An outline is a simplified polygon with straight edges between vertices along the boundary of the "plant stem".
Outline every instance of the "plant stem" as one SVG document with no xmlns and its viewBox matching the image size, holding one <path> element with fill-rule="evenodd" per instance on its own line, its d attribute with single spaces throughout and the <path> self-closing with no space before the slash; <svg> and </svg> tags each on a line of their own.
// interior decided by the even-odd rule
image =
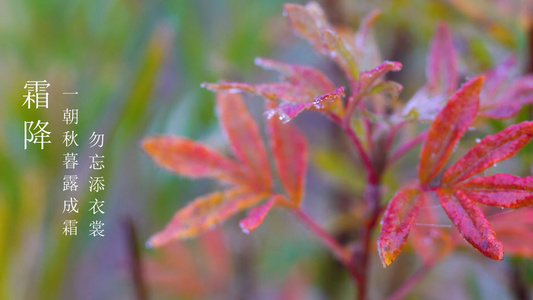
<svg viewBox="0 0 533 300">
<path fill-rule="evenodd" d="M 313 233 L 317 237 L 323 242 L 326 247 L 330 249 L 334 256 L 345 266 L 353 280 L 357 283 L 361 282 L 363 280 L 354 262 L 348 252 L 325 230 L 321 227 L 308 215 L 304 212 L 298 207 L 291 210 Z"/>
<path fill-rule="evenodd" d="M 362 280 L 359 284 L 358 289 L 358 299 L 362 300 L 366 299 L 367 293 L 367 285 L 368 271 L 370 256 L 372 232 L 377 224 L 380 213 L 380 177 L 378 177 L 376 181 L 372 181 L 370 177 L 369 178 L 368 183 L 364 193 L 364 197 L 369 209 L 369 215 L 365 223 L 362 227 L 360 240 L 362 247 L 361 253 L 359 257 L 360 261 L 358 262 L 361 266 L 361 274 Z"/>
<path fill-rule="evenodd" d="M 404 155 L 406 153 L 418 144 L 425 140 L 427 136 L 427 131 L 421 133 L 411 140 L 404 144 L 395 151 L 390 157 L 387 162 L 387 166 L 391 165 Z"/>
<path fill-rule="evenodd" d="M 363 147 L 359 139 L 350 124 L 346 122 L 338 116 L 334 114 L 329 114 L 329 117 L 337 124 L 338 124 L 348 137 L 356 150 L 367 172 L 368 176 L 372 178 L 372 180 L 376 180 L 376 177 L 374 173 L 374 169 L 372 163 L 368 154 Z"/>
<path fill-rule="evenodd" d="M 392 295 L 387 298 L 387 300 L 400 300 L 404 298 L 421 280 L 425 278 L 428 272 L 432 269 L 434 265 L 440 261 L 440 259 L 444 257 L 447 253 L 437 256 L 431 259 L 426 262 L 416 271 L 408 277 Z"/>
</svg>

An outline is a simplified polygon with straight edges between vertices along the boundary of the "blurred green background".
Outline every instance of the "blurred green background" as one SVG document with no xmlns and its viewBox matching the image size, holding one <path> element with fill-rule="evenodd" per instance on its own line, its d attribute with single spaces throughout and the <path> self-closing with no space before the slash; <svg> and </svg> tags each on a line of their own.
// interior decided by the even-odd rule
<svg viewBox="0 0 533 300">
<path fill-rule="evenodd" d="M 156 167 L 141 151 L 139 145 L 143 137 L 154 134 L 176 134 L 199 140 L 224 152 L 227 148 L 214 114 L 212 93 L 200 88 L 200 82 L 226 79 L 256 83 L 275 79 L 272 73 L 259 70 L 253 63 L 255 57 L 271 57 L 282 61 L 315 65 L 334 78 L 339 78 L 339 71 L 328 61 L 320 57 L 301 39 L 294 36 L 282 14 L 282 1 L 218 0 L 185 1 L 93 0 L 2 0 L 0 4 L 0 222 L 0 299 L 351 299 L 353 289 L 343 269 L 299 223 L 281 210 L 275 210 L 258 230 L 249 235 L 242 234 L 234 217 L 222 227 L 197 239 L 176 244 L 161 250 L 144 248 L 144 243 L 150 235 L 162 229 L 177 209 L 195 197 L 216 188 L 211 181 L 193 181 L 170 174 Z M 459 43 L 465 69 L 484 71 L 508 53 L 516 54 L 527 69 L 528 50 L 528 12 L 502 10 L 488 1 L 438 1 L 347 1 L 326 0 L 320 1 L 333 24 L 355 28 L 365 14 L 376 8 L 384 13 L 376 24 L 375 33 L 384 58 L 402 62 L 405 69 L 391 78 L 405 85 L 402 99 L 407 100 L 424 82 L 425 56 L 435 23 L 440 19 L 448 21 Z M 533 280 L 533 266 L 529 259 L 507 259 L 505 264 L 489 261 L 470 249 L 447 258 L 413 293 L 412 299 L 509 299 L 517 295 L 512 276 L 518 276 L 522 288 L 529 289 Z M 339 155 L 330 123 L 311 113 L 296 121 L 305 129 L 314 150 L 304 208 L 331 231 L 350 222 L 336 217 L 343 209 L 344 198 L 360 197 L 362 174 L 357 165 L 345 161 L 350 154 Z M 408 254 L 391 268 L 383 271 L 375 252 L 372 261 L 371 296 L 378 299 L 390 293 L 414 268 L 417 256 Z M 23 150 L 24 121 L 48 120 L 52 143 L 41 150 L 36 147 Z M 27 109 L 23 107 L 24 84 L 30 80 L 48 80 L 49 109 Z M 62 165 L 63 153 L 78 152 L 80 163 L 76 170 L 80 187 L 76 193 L 62 192 L 62 177 L 68 173 Z M 105 155 L 105 170 L 93 171 L 87 167 L 95 149 L 87 147 L 92 131 L 105 134 L 105 144 L 99 154 Z M 401 182 L 404 168 L 412 175 L 417 154 L 412 152 L 396 169 L 386 183 L 392 193 Z M 95 195 L 89 192 L 88 181 L 89 176 L 105 176 L 106 190 Z M 80 213 L 74 217 L 63 213 L 63 201 L 71 195 L 79 200 Z M 67 126 L 62 122 L 64 108 L 79 108 L 79 125 Z M 78 133 L 78 148 L 64 148 L 61 134 L 68 129 Z M 74 218 L 79 222 L 77 236 L 62 236 L 63 221 Z M 105 237 L 89 237 L 89 223 L 94 220 L 104 221 Z M 105 202 L 103 215 L 92 215 L 89 204 L 96 196 Z M 260 121 L 262 101 L 250 96 L 250 107 Z M 531 118 L 525 109 L 518 119 Z M 471 4 L 481 17 L 467 9 Z M 522 1 L 508 1 L 516 8 Z M 504 125 L 500 122 L 493 122 L 494 129 Z M 76 90 L 79 95 L 62 95 Z"/>
</svg>

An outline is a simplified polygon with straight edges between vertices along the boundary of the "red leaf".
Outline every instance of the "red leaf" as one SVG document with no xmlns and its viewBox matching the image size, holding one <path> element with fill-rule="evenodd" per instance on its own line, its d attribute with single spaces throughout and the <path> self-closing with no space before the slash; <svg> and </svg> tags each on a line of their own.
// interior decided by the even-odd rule
<svg viewBox="0 0 533 300">
<path fill-rule="evenodd" d="M 431 43 L 426 68 L 426 72 L 428 80 L 428 85 L 430 90 L 442 92 L 452 93 L 457 89 L 458 81 L 456 55 L 453 45 L 450 31 L 445 22 L 439 22 L 436 29 L 435 35 Z"/>
<path fill-rule="evenodd" d="M 420 206 L 419 201 L 420 191 L 415 188 L 400 190 L 390 201 L 382 221 L 382 227 L 380 236 L 377 243 L 380 257 L 384 267 L 388 266 L 396 257 L 400 252 L 406 241 L 411 226 L 418 212 Z"/>
<path fill-rule="evenodd" d="M 380 79 L 387 73 L 393 71 L 400 71 L 403 65 L 399 62 L 389 61 L 384 61 L 383 63 L 371 70 L 361 73 L 360 83 L 362 90 L 366 90 L 371 87 L 374 83 Z"/>
<path fill-rule="evenodd" d="M 173 240 L 192 237 L 221 223 L 234 214 L 258 203 L 266 195 L 262 194 L 252 194 L 237 188 L 223 192 L 215 192 L 196 199 L 191 202 L 186 206 L 178 211 L 167 225 L 164 230 L 152 236 L 148 242 L 148 246 L 159 247 Z"/>
<path fill-rule="evenodd" d="M 247 217 L 241 220 L 239 224 L 244 233 L 248 233 L 256 229 L 261 224 L 268 213 L 272 207 L 278 203 L 287 201 L 282 195 L 273 195 L 265 203 L 251 209 L 248 213 Z"/>
<path fill-rule="evenodd" d="M 456 186 L 455 189 L 460 190 L 469 198 L 473 201 L 487 205 L 494 206 L 512 208 L 517 208 L 527 206 L 533 204 L 533 177 L 517 177 L 512 175 L 499 173 L 491 176 L 473 178 Z"/>
<path fill-rule="evenodd" d="M 458 229 L 461 235 L 473 246 L 484 255 L 492 259 L 499 260 L 503 260 L 503 249 L 502 245 L 496 238 L 492 228 L 480 209 L 460 191 L 452 191 L 442 188 L 436 189 L 436 194 L 440 202 L 446 213 Z"/>
<path fill-rule="evenodd" d="M 258 58 L 255 61 L 256 65 L 260 66 L 266 69 L 275 70 L 283 74 L 285 80 L 289 81 L 292 85 L 303 86 L 313 90 L 315 94 L 325 94 L 335 89 L 335 87 L 327 77 L 320 71 L 314 68 L 300 65 L 288 64 L 268 59 Z"/>
<path fill-rule="evenodd" d="M 307 144 L 305 138 L 302 133 L 293 126 L 289 124 L 284 124 L 279 120 L 271 117 L 267 122 L 269 135 L 276 168 L 282 185 L 286 191 L 290 201 L 298 206 L 303 196 L 304 183 L 307 161 Z"/>
<path fill-rule="evenodd" d="M 454 164 L 447 169 L 443 176 L 442 183 L 450 185 L 462 181 L 491 167 L 496 163 L 514 155 L 533 138 L 533 121 L 513 125 L 507 128 L 494 135 L 489 135 L 484 138 Z"/>
<path fill-rule="evenodd" d="M 338 106 L 342 105 L 342 99 L 344 96 L 344 87 L 339 87 L 332 92 L 321 95 L 315 98 L 311 101 L 306 103 L 300 103 L 296 104 L 286 103 L 282 104 L 277 107 L 269 109 L 265 113 L 267 118 L 271 118 L 275 115 L 278 115 L 278 117 L 283 123 L 287 123 L 299 114 L 305 110 L 310 109 L 330 111 L 334 110 Z"/>
<path fill-rule="evenodd" d="M 420 152 L 420 161 L 418 170 L 419 178 L 421 185 L 425 186 L 435 177 L 445 164 L 455 145 L 466 131 L 473 121 L 477 113 L 479 102 L 479 92 L 483 82 L 483 77 L 476 77 L 463 85 L 452 97 L 444 108 L 438 114 L 428 130 L 428 136 Z"/>
<path fill-rule="evenodd" d="M 232 93 L 237 93 L 242 91 L 258 95 L 270 100 L 277 101 L 286 101 L 299 103 L 313 100 L 314 95 L 310 90 L 284 82 L 269 83 L 256 85 L 237 82 L 229 82 L 227 83 L 222 83 L 218 84 L 210 83 L 202 83 L 202 87 L 206 88 L 213 91 L 223 91 L 225 90 Z"/>
<path fill-rule="evenodd" d="M 142 145 L 145 152 L 153 159 L 155 163 L 169 171 L 193 178 L 204 177 L 213 177 L 222 180 L 238 183 L 243 183 L 246 179 L 242 169 L 233 161 L 221 155 L 217 152 L 201 144 L 188 139 L 174 136 L 161 136 L 157 137 L 150 137 L 143 140 Z"/>
<path fill-rule="evenodd" d="M 506 254 L 518 255 L 524 257 L 533 258 L 533 207 L 509 211 L 491 217 L 492 226 L 494 230 L 498 235 L 498 237 L 504 246 Z"/>
<path fill-rule="evenodd" d="M 271 188 L 271 177 L 269 163 L 264 143 L 261 138 L 256 123 L 248 111 L 244 103 L 240 94 L 229 93 L 225 92 L 218 92 L 216 97 L 217 107 L 220 122 L 230 143 L 233 152 L 238 159 L 246 165 L 250 172 L 252 186 L 262 191 L 269 191 Z"/>
</svg>

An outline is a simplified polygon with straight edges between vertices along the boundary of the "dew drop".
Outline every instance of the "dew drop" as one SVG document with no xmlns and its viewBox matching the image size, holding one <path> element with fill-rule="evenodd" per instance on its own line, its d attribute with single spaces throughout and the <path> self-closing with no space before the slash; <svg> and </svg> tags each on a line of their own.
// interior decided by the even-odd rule
<svg viewBox="0 0 533 300">
<path fill-rule="evenodd" d="M 476 143 L 480 143 L 481 141 L 481 139 L 477 138 L 475 139 Z"/>
</svg>

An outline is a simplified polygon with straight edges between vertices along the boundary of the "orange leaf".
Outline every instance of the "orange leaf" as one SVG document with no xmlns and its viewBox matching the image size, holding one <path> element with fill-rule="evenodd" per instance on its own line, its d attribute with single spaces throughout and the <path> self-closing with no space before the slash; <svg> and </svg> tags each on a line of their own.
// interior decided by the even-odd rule
<svg viewBox="0 0 533 300">
<path fill-rule="evenodd" d="M 419 202 L 420 192 L 417 188 L 410 188 L 399 191 L 390 201 L 382 221 L 382 227 L 380 236 L 377 243 L 380 257 L 384 267 L 388 266 L 396 257 L 401 251 L 406 241 L 411 226 L 418 212 L 420 206 Z"/>
<path fill-rule="evenodd" d="M 215 192 L 196 199 L 191 202 L 186 206 L 178 211 L 164 230 L 152 236 L 148 242 L 148 246 L 159 247 L 169 242 L 174 240 L 192 237 L 221 223 L 231 216 L 240 211 L 257 204 L 266 195 L 260 194 L 250 193 L 241 189 L 236 188 L 222 192 Z"/>
<path fill-rule="evenodd" d="M 419 179 L 422 186 L 426 185 L 435 177 L 445 164 L 454 147 L 458 141 L 466 131 L 473 121 L 477 113 L 479 104 L 479 92 L 483 82 L 483 77 L 476 77 L 463 85 L 452 97 L 444 108 L 438 114 L 428 130 L 428 135 L 420 153 L 420 161 L 418 169 Z"/>
<path fill-rule="evenodd" d="M 458 229 L 461 235 L 473 246 L 484 255 L 492 259 L 499 260 L 503 260 L 503 246 L 496 238 L 494 232 L 486 218 L 478 207 L 460 191 L 452 191 L 440 188 L 436 190 L 437 196 L 446 213 Z"/>
<path fill-rule="evenodd" d="M 533 121 L 529 121 L 511 126 L 494 135 L 490 135 L 484 138 L 453 165 L 446 170 L 443 176 L 442 183 L 450 185 L 462 181 L 491 167 L 496 163 L 514 155 L 533 138 Z"/>
<path fill-rule="evenodd" d="M 269 191 L 271 188 L 271 177 L 269 164 L 267 154 L 256 123 L 248 111 L 244 102 L 240 94 L 224 92 L 218 92 L 216 97 L 217 107 L 220 122 L 230 143 L 233 152 L 238 159 L 247 166 L 250 171 L 251 181 L 251 186 L 262 191 Z"/>
<path fill-rule="evenodd" d="M 145 152 L 153 159 L 155 163 L 169 171 L 177 173 L 181 175 L 195 178 L 202 177 L 213 177 L 218 179 L 237 183 L 241 183 L 245 181 L 245 177 L 240 167 L 233 161 L 221 155 L 217 152 L 201 144 L 185 138 L 173 136 L 158 136 L 156 137 L 150 137 L 143 140 L 142 145 Z"/>
<path fill-rule="evenodd" d="M 271 145 L 272 152 L 274 157 L 275 165 L 282 185 L 286 191 L 290 201 L 295 204 L 299 204 L 303 196 L 305 175 L 307 163 L 307 144 L 305 138 L 302 133 L 290 124 L 285 124 L 275 118 L 270 118 L 267 122 Z"/>
<path fill-rule="evenodd" d="M 282 195 L 273 195 L 263 204 L 257 206 L 253 208 L 248 212 L 248 216 L 241 220 L 239 224 L 244 233 L 248 233 L 256 229 L 261 224 L 268 213 L 273 206 L 280 202 L 286 201 Z"/>
</svg>

